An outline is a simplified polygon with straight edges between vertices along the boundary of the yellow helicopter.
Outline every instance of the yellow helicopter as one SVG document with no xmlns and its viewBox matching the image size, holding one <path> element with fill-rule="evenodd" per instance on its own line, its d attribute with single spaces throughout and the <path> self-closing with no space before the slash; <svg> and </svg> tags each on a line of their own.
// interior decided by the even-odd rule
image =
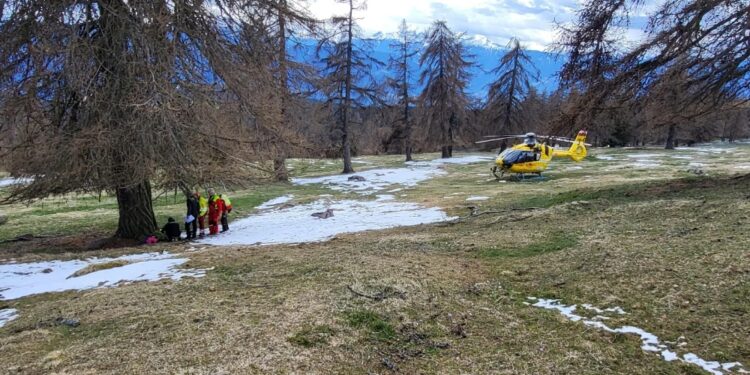
<svg viewBox="0 0 750 375">
<path fill-rule="evenodd" d="M 513 173 L 522 178 L 527 174 L 540 175 L 548 166 L 553 157 L 568 157 L 577 162 L 583 160 L 587 154 L 586 146 L 592 146 L 586 142 L 587 130 L 580 130 L 575 139 L 552 136 L 538 136 L 534 133 L 528 133 L 524 135 L 488 136 L 489 139 L 476 142 L 478 144 L 493 142 L 516 138 L 523 138 L 523 142 L 506 149 L 498 154 L 495 161 L 495 165 L 492 169 L 493 175 L 499 179 L 506 173 Z M 572 143 L 568 150 L 557 150 L 545 143 L 538 143 L 537 138 Z"/>
</svg>

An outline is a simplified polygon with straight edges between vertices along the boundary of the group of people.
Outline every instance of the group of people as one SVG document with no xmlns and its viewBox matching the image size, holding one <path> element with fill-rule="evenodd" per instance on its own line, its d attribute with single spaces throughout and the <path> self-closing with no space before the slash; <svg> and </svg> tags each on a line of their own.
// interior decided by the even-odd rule
<svg viewBox="0 0 750 375">
<path fill-rule="evenodd" d="M 186 202 L 187 208 L 187 212 L 185 218 L 185 228 L 187 240 L 206 237 L 206 221 L 208 224 L 209 236 L 225 232 L 229 230 L 228 219 L 228 215 L 232 210 L 232 204 L 230 199 L 224 194 L 217 194 L 214 189 L 208 189 L 208 198 L 204 197 L 197 191 L 188 197 Z M 167 223 L 161 231 L 167 235 L 169 242 L 180 238 L 181 232 L 180 228 L 173 218 L 169 218 Z M 221 232 L 219 229 L 219 224 L 221 224 Z"/>
</svg>

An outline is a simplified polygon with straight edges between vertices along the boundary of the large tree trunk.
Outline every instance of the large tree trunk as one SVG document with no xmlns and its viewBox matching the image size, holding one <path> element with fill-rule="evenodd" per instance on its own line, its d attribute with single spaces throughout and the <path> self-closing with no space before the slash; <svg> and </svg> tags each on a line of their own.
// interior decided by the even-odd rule
<svg viewBox="0 0 750 375">
<path fill-rule="evenodd" d="M 289 177 L 288 172 L 286 167 L 285 158 L 281 157 L 274 159 L 274 170 L 275 180 L 279 182 L 289 182 Z"/>
<path fill-rule="evenodd" d="M 349 14 L 348 23 L 347 46 L 346 78 L 345 87 L 345 95 L 343 113 L 343 122 L 342 126 L 343 130 L 342 143 L 344 168 L 342 172 L 344 174 L 354 173 L 351 158 L 351 142 L 349 136 L 349 111 L 351 104 L 352 71 L 353 27 L 353 12 L 354 8 L 352 0 L 349 0 Z"/>
<path fill-rule="evenodd" d="M 153 210 L 151 191 L 151 186 L 149 181 L 144 181 L 134 186 L 118 188 L 116 194 L 119 211 L 119 218 L 118 227 L 115 236 L 121 238 L 143 240 L 146 236 L 154 233 L 158 228 Z"/>
<path fill-rule="evenodd" d="M 289 127 L 289 118 L 288 114 L 289 96 L 287 56 L 286 39 L 286 16 L 284 12 L 288 10 L 287 1 L 281 0 L 279 3 L 278 15 L 279 31 L 279 44 L 278 59 L 280 75 L 281 94 L 280 113 L 282 124 L 284 126 Z M 283 182 L 288 182 L 289 178 L 284 155 L 274 158 L 274 172 L 276 181 Z"/>
<path fill-rule="evenodd" d="M 344 165 L 343 174 L 350 174 L 355 172 L 352 165 L 351 154 L 351 148 L 350 141 L 348 135 L 348 129 L 344 132 L 342 141 L 343 143 L 343 161 Z"/>
<path fill-rule="evenodd" d="M 450 158 L 451 156 L 450 150 L 450 146 L 444 145 L 441 149 L 441 157 L 444 158 Z"/>
<path fill-rule="evenodd" d="M 676 125 L 673 123 L 669 125 L 667 137 L 665 147 L 665 149 L 671 150 L 675 148 L 674 141 L 675 141 Z"/>
</svg>

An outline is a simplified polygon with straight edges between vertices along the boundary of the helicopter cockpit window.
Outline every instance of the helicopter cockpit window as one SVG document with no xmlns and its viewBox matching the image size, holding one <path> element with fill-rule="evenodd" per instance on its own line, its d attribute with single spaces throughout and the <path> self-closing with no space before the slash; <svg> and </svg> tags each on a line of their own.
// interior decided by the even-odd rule
<svg viewBox="0 0 750 375">
<path fill-rule="evenodd" d="M 519 150 L 508 149 L 501 154 L 504 164 L 510 165 L 519 163 L 523 163 L 537 161 L 539 160 L 539 154 L 531 151 L 527 151 Z"/>
</svg>

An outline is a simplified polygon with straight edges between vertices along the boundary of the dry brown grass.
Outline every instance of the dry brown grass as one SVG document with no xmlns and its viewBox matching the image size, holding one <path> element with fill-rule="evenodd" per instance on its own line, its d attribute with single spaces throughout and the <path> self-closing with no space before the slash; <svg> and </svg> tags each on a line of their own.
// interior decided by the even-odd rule
<svg viewBox="0 0 750 375">
<path fill-rule="evenodd" d="M 473 180 L 434 180 L 406 194 L 449 209 L 465 216 L 469 204 L 481 210 L 500 210 L 525 204 L 542 207 L 523 219 L 507 215 L 484 215 L 455 223 L 342 235 L 329 242 L 286 246 L 211 248 L 186 253 L 191 259 L 186 267 L 213 268 L 205 278 L 132 284 L 115 288 L 34 296 L 7 303 L 20 311 L 20 317 L 0 330 L 0 368 L 22 373 L 316 373 L 484 373 L 503 374 L 700 373 L 697 367 L 666 362 L 640 349 L 640 342 L 632 336 L 604 333 L 564 319 L 558 314 L 522 304 L 528 296 L 561 298 L 565 303 L 589 303 L 602 307 L 619 305 L 629 313 L 611 323 L 636 325 L 671 341 L 685 335 L 687 344 L 681 351 L 691 351 L 707 359 L 750 363 L 750 328 L 745 320 L 750 310 L 750 240 L 746 235 L 750 204 L 747 200 L 749 178 L 694 179 L 646 183 L 603 178 L 603 184 L 581 190 L 553 180 L 538 184 L 503 185 L 499 191 Z M 317 326 L 327 339 L 314 345 L 300 345 L 290 338 L 305 334 Z M 75 329 L 54 324 L 57 317 L 72 317 L 82 321 Z M 377 318 L 377 324 L 352 324 L 352 313 Z M 476 175 L 478 166 L 448 168 L 453 173 Z M 467 195 L 491 195 L 489 202 L 464 202 Z M 188 245 L 170 244 L 169 251 L 182 252 Z M 451 191 L 466 194 L 447 199 L 430 198 L 448 196 Z"/>
</svg>

